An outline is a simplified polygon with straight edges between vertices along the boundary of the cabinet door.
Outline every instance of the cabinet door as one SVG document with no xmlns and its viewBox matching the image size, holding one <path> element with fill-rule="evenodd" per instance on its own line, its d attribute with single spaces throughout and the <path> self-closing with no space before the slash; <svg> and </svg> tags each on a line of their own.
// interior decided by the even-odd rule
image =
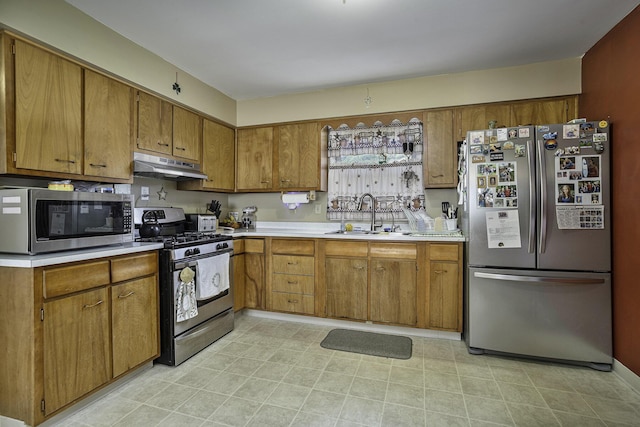
<svg viewBox="0 0 640 427">
<path fill-rule="evenodd" d="M 250 253 L 245 253 L 245 304 L 247 308 L 265 309 L 266 305 L 265 296 L 265 271 L 264 254 Z"/>
<path fill-rule="evenodd" d="M 138 123 L 137 146 L 140 149 L 152 151 L 158 154 L 167 155 L 172 155 L 172 105 L 168 102 L 144 92 L 139 91 L 137 105 Z"/>
<path fill-rule="evenodd" d="M 133 128 L 132 124 L 133 104 L 133 89 L 119 82 L 89 70 L 85 70 L 84 131 L 85 135 L 84 162 L 84 175 L 125 179 L 130 179 L 132 174 L 131 165 Z"/>
<path fill-rule="evenodd" d="M 512 105 L 512 114 L 514 123 L 518 125 L 538 125 L 558 123 L 565 123 L 569 120 L 576 117 L 568 117 L 569 109 L 569 101 L 565 98 L 548 100 L 532 101 L 520 103 L 516 103 Z"/>
<path fill-rule="evenodd" d="M 233 259 L 234 277 L 233 281 L 234 291 L 234 311 L 238 311 L 246 307 L 245 298 L 245 254 L 241 254 L 237 255 L 234 254 Z"/>
<path fill-rule="evenodd" d="M 433 110 L 435 111 L 425 111 L 424 116 L 425 129 L 424 134 L 424 141 L 425 149 L 423 155 L 423 176 L 425 188 L 451 188 L 457 186 L 457 144 L 453 137 L 453 110 Z"/>
<path fill-rule="evenodd" d="M 202 120 L 197 114 L 173 105 L 173 129 L 172 152 L 173 156 L 183 158 L 198 163 L 200 162 L 200 154 L 202 142 Z"/>
<path fill-rule="evenodd" d="M 429 326 L 433 328 L 444 329 L 455 331 L 461 331 L 461 307 L 460 302 L 462 297 L 459 279 L 459 266 L 458 262 L 437 262 L 431 261 L 430 266 L 429 315 Z"/>
<path fill-rule="evenodd" d="M 277 155 L 279 178 L 279 185 L 281 189 L 296 189 L 301 190 L 308 189 L 312 190 L 319 189 L 320 177 L 320 131 L 318 123 L 299 124 L 278 126 L 278 138 Z"/>
<path fill-rule="evenodd" d="M 405 261 L 382 259 L 372 259 L 371 282 L 370 320 L 380 322 L 415 326 L 417 321 L 417 271 L 415 261 Z"/>
<path fill-rule="evenodd" d="M 367 286 L 368 264 L 367 259 L 351 258 L 325 258 L 325 265 L 326 295 L 326 313 L 327 317 L 343 318 L 359 320 L 367 320 Z"/>
<path fill-rule="evenodd" d="M 111 294 L 112 314 L 113 377 L 116 377 L 141 364 L 158 356 L 159 351 L 158 292 L 157 275 L 153 275 L 112 286 Z"/>
<path fill-rule="evenodd" d="M 488 104 L 486 105 L 480 105 L 456 108 L 455 113 L 455 137 L 456 141 L 461 141 L 465 139 L 468 131 L 488 129 L 490 126 L 489 122 L 496 121 L 495 127 L 500 127 L 513 126 L 511 115 L 511 108 L 509 104 Z"/>
<path fill-rule="evenodd" d="M 110 353 L 109 320 L 109 303 L 107 286 L 44 303 L 44 343 L 42 352 L 44 360 L 44 394 L 46 416 L 83 395 L 108 382 L 112 377 Z"/>
<path fill-rule="evenodd" d="M 82 174 L 83 149 L 82 144 L 82 72 L 80 66 L 22 41 L 15 40 L 15 88 L 16 98 L 15 102 L 16 116 L 16 167 L 20 169 L 28 169 L 76 174 Z"/>
<path fill-rule="evenodd" d="M 237 130 L 237 190 L 241 191 L 250 190 L 268 190 L 273 188 L 273 173 L 272 164 L 273 142 L 273 127 L 266 127 L 264 128 L 242 129 Z"/>
<path fill-rule="evenodd" d="M 202 170 L 208 176 L 208 180 L 203 182 L 203 188 L 225 191 L 233 191 L 235 187 L 235 134 L 234 130 L 220 124 L 205 119 L 203 122 L 203 149 Z"/>
</svg>

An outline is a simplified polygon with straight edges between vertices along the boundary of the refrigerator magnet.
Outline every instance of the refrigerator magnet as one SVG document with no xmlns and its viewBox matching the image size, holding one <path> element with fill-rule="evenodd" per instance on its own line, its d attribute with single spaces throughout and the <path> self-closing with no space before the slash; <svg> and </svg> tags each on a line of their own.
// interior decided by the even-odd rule
<svg viewBox="0 0 640 427">
<path fill-rule="evenodd" d="M 603 153 L 604 151 L 604 145 L 600 142 L 594 142 L 593 145 L 594 151 L 599 154 Z"/>
<path fill-rule="evenodd" d="M 514 149 L 514 145 L 513 141 L 507 141 L 502 144 L 502 149 L 505 150 L 510 150 Z"/>
<path fill-rule="evenodd" d="M 515 144 L 515 157 L 525 157 L 526 153 L 526 146 L 523 144 Z"/>
<path fill-rule="evenodd" d="M 545 149 L 550 150 L 555 150 L 557 147 L 557 142 L 556 140 L 558 132 L 549 132 L 544 134 L 543 133 L 544 145 Z"/>
<path fill-rule="evenodd" d="M 471 157 L 472 163 L 484 163 L 485 161 L 485 156 L 483 155 L 472 155 L 472 159 Z"/>
<path fill-rule="evenodd" d="M 592 139 L 586 138 L 581 138 L 579 144 L 581 148 L 592 148 Z"/>
<path fill-rule="evenodd" d="M 575 139 L 579 138 L 580 130 L 580 125 L 578 124 L 566 124 L 568 125 L 563 125 L 563 135 L 564 139 Z"/>
<path fill-rule="evenodd" d="M 508 138 L 508 130 L 505 128 L 498 128 L 500 129 L 496 129 L 497 139 L 499 141 L 506 141 Z"/>
<path fill-rule="evenodd" d="M 470 148 L 470 153 L 473 154 L 481 154 L 483 150 L 482 147 L 482 145 L 471 145 Z"/>
<path fill-rule="evenodd" d="M 581 137 L 583 137 L 587 135 L 587 134 L 591 134 L 595 132 L 594 128 L 593 123 L 587 122 L 588 123 L 584 123 L 580 124 L 580 129 Z"/>
<path fill-rule="evenodd" d="M 555 152 L 555 156 L 558 157 L 563 155 L 564 153 L 564 149 L 562 148 L 558 148 Z"/>
<path fill-rule="evenodd" d="M 599 122 L 599 127 L 602 128 L 606 128 L 608 126 L 608 122 L 604 120 L 603 120 Z"/>
<path fill-rule="evenodd" d="M 528 138 L 530 135 L 529 129 L 528 127 L 518 128 L 518 138 Z"/>
<path fill-rule="evenodd" d="M 477 177 L 477 187 L 480 188 L 485 188 L 487 187 L 486 182 L 486 177 L 482 176 L 481 177 Z"/>
<path fill-rule="evenodd" d="M 513 128 L 508 130 L 508 138 L 516 138 L 517 136 L 517 129 Z"/>
</svg>

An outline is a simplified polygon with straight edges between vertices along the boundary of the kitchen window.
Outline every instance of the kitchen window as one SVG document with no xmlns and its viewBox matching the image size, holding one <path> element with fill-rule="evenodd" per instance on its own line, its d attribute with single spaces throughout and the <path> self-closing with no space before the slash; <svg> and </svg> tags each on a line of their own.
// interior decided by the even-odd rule
<svg viewBox="0 0 640 427">
<path fill-rule="evenodd" d="M 407 124 L 396 120 L 387 125 L 377 122 L 369 127 L 361 123 L 352 128 L 342 125 L 336 129 L 330 129 L 328 137 L 328 152 L 329 166 L 327 219 L 332 220 L 367 220 L 371 214 L 370 200 L 366 198 L 361 210 L 357 208 L 363 195 L 369 192 L 375 199 L 376 218 L 380 218 L 383 222 L 395 220 L 407 220 L 402 208 L 424 209 L 424 199 L 422 170 L 423 154 L 423 123 L 418 119 L 413 117 Z"/>
</svg>

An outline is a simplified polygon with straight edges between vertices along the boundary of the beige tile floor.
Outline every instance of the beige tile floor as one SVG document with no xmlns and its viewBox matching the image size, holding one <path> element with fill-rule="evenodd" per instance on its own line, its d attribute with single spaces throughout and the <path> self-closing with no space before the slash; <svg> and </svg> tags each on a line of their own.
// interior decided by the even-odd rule
<svg viewBox="0 0 640 427">
<path fill-rule="evenodd" d="M 57 426 L 329 426 L 581 426 L 640 426 L 640 396 L 615 374 L 599 372 L 587 368 L 519 360 L 487 355 L 469 356 L 462 341 L 413 337 L 413 354 L 410 360 L 390 359 L 329 350 L 319 346 L 330 327 L 240 315 L 235 330 L 178 367 L 155 366 L 81 410 L 53 424 Z"/>
</svg>

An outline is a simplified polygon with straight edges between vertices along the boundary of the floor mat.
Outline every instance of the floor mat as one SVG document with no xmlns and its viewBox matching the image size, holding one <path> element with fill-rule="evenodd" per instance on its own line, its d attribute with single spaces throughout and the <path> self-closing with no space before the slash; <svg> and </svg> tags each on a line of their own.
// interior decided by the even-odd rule
<svg viewBox="0 0 640 427">
<path fill-rule="evenodd" d="M 412 352 L 412 340 L 408 337 L 367 332 L 354 330 L 340 329 L 335 329 L 330 331 L 323 341 L 319 344 L 324 348 L 383 357 L 402 359 L 407 359 L 411 358 Z"/>
</svg>

